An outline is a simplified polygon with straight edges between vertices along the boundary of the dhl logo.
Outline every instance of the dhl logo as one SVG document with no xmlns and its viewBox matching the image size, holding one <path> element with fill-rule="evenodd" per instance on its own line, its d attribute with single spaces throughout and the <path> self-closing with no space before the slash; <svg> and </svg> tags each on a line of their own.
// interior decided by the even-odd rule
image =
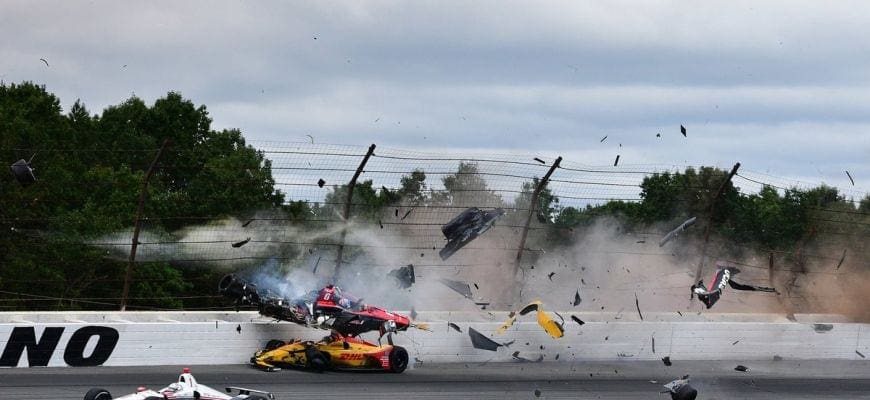
<svg viewBox="0 0 870 400">
<path fill-rule="evenodd" d="M 361 354 L 343 353 L 339 356 L 339 360 L 361 360 L 365 357 L 363 356 L 365 355 Z"/>
</svg>

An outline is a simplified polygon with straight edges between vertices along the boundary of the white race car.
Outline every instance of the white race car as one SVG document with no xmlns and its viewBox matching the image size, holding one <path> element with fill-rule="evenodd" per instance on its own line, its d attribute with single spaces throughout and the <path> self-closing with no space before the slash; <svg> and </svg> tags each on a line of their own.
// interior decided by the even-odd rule
<svg viewBox="0 0 870 400">
<path fill-rule="evenodd" d="M 100 388 L 92 388 L 84 395 L 84 400 L 274 400 L 274 395 L 270 393 L 256 390 L 234 387 L 225 388 L 226 393 L 219 391 L 202 384 L 198 384 L 188 368 L 183 368 L 183 372 L 179 376 L 178 381 L 158 391 L 151 390 L 144 387 L 139 387 L 136 393 L 114 398 L 107 390 Z M 238 393 L 233 396 L 233 392 Z"/>
</svg>

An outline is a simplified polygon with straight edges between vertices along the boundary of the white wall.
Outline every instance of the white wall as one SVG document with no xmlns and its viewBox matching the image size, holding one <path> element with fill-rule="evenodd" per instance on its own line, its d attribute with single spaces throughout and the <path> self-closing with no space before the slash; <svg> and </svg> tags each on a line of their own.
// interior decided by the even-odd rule
<svg viewBox="0 0 870 400">
<path fill-rule="evenodd" d="M 395 343 L 407 347 L 411 355 L 424 362 L 462 362 L 511 361 L 513 351 L 520 351 L 520 356 L 535 360 L 540 353 L 550 362 L 559 354 L 559 361 L 634 359 L 654 360 L 668 355 L 674 360 L 770 360 L 775 355 L 788 359 L 861 359 L 856 350 L 870 357 L 870 331 L 867 324 L 833 322 L 833 330 L 819 334 L 810 322 L 791 322 L 782 318 L 746 315 L 697 317 L 682 319 L 651 315 L 644 321 L 606 314 L 579 314 L 587 323 L 581 327 L 570 319 L 565 322 L 565 337 L 553 340 L 537 325 L 533 315 L 522 317 L 509 331 L 499 336 L 492 335 L 507 316 L 503 313 L 483 313 L 421 313 L 420 320 L 431 321 L 432 332 L 413 330 L 395 335 Z M 49 366 L 66 366 L 63 354 L 73 333 L 84 326 L 105 326 L 118 330 L 119 342 L 103 366 L 138 365 L 186 365 L 246 363 L 253 353 L 268 340 L 294 338 L 317 339 L 326 335 L 328 331 L 306 328 L 285 322 L 277 323 L 258 317 L 255 312 L 236 313 L 36 313 L 0 314 L 0 353 L 5 347 L 14 327 L 34 327 L 38 341 L 46 327 L 64 327 L 64 331 L 49 361 Z M 515 341 L 509 348 L 501 348 L 496 352 L 473 349 L 467 331 L 469 326 L 500 342 Z M 92 339 L 82 355 L 87 358 L 93 350 L 96 339 Z M 448 320 L 460 326 L 463 332 L 459 333 L 447 327 Z M 27 355 L 23 354 L 18 363 L 19 368 L 27 366 Z M 377 334 L 368 334 L 364 338 L 375 341 Z M 651 349 L 655 337 L 655 354 Z"/>
</svg>

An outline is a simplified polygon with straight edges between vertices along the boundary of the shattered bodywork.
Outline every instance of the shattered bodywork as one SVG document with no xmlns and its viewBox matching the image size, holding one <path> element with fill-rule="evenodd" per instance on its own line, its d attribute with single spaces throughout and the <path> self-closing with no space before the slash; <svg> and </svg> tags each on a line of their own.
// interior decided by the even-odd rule
<svg viewBox="0 0 870 400">
<path fill-rule="evenodd" d="M 778 293 L 774 288 L 743 284 L 733 281 L 733 276 L 740 272 L 738 268 L 726 265 L 721 262 L 717 264 L 717 269 L 708 287 L 706 289 L 702 280 L 692 286 L 692 296 L 697 295 L 700 301 L 704 303 L 707 309 L 711 308 L 719 299 L 723 288 L 727 285 L 736 290 L 749 291 L 761 291 L 765 292 Z"/>
<path fill-rule="evenodd" d="M 447 259 L 464 246 L 491 228 L 497 219 L 504 215 L 505 211 L 501 208 L 485 211 L 473 207 L 465 210 L 446 224 L 441 227 L 442 232 L 448 242 L 445 246 L 439 253 L 442 260 Z"/>
<path fill-rule="evenodd" d="M 552 338 L 561 338 L 564 334 L 564 329 L 562 325 L 551 318 L 543 309 L 543 304 L 539 299 L 530 303 L 517 313 L 512 312 L 509 318 L 501 327 L 497 329 L 496 334 L 502 334 L 514 324 L 518 316 L 525 315 L 533 311 L 537 311 L 537 322 Z"/>
</svg>

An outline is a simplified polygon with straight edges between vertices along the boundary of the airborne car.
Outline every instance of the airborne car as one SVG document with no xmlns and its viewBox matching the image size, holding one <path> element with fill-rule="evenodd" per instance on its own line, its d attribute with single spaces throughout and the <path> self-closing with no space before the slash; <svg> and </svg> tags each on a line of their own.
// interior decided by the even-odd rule
<svg viewBox="0 0 870 400">
<path fill-rule="evenodd" d="M 401 373 L 407 368 L 409 359 L 408 352 L 403 347 L 390 344 L 384 345 L 377 345 L 355 337 L 344 336 L 334 333 L 317 342 L 292 340 L 288 343 L 278 340 L 272 340 L 268 342 L 263 350 L 257 351 L 251 359 L 251 363 L 256 367 L 269 371 L 274 371 L 283 367 L 301 368 L 312 369 L 319 372 L 329 369 L 356 369 L 386 371 L 396 373 Z"/>
<path fill-rule="evenodd" d="M 465 210 L 446 224 L 441 227 L 442 232 L 448 242 L 445 246 L 439 253 L 442 260 L 445 260 L 467 244 L 490 229 L 494 224 L 496 220 L 505 214 L 505 211 L 501 208 L 485 211 L 473 207 Z"/>
<path fill-rule="evenodd" d="M 190 372 L 189 368 L 184 368 L 177 381 L 164 388 L 157 391 L 147 389 L 143 387 L 138 388 L 137 393 L 115 398 L 106 390 L 101 388 L 92 388 L 84 395 L 84 400 L 163 400 L 167 399 L 182 400 L 272 400 L 276 398 L 271 393 L 249 389 L 233 387 L 225 388 L 226 393 L 216 390 L 205 385 L 199 384 Z M 232 395 L 233 391 L 238 394 Z"/>
</svg>

